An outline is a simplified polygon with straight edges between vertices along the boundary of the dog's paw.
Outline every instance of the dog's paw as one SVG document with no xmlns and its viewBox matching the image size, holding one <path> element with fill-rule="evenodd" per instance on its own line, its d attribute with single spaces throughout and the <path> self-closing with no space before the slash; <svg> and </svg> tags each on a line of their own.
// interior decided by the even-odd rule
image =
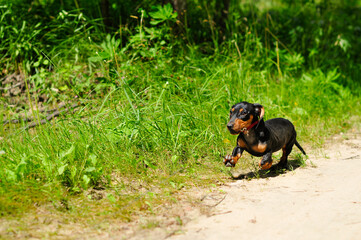
<svg viewBox="0 0 361 240">
<path fill-rule="evenodd" d="M 260 161 L 259 166 L 261 170 L 267 170 L 271 168 L 272 166 L 272 161 L 269 161 L 262 164 L 262 161 Z"/>
<path fill-rule="evenodd" d="M 233 157 L 230 155 L 226 155 L 223 160 L 223 164 L 224 163 L 226 167 L 234 167 L 235 165 L 235 163 Z"/>
</svg>

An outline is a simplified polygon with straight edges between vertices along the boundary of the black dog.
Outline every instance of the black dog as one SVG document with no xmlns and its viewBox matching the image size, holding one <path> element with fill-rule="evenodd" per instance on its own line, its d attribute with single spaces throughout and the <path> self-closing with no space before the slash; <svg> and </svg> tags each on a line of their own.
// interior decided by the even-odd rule
<svg viewBox="0 0 361 240">
<path fill-rule="evenodd" d="M 289 120 L 282 118 L 276 118 L 265 121 L 263 120 L 264 112 L 263 106 L 257 103 L 253 104 L 246 102 L 241 102 L 231 107 L 230 116 L 230 120 L 227 125 L 227 127 L 232 135 L 239 134 L 237 140 L 237 145 L 234 149 L 231 155 L 226 156 L 223 161 L 227 167 L 234 167 L 241 156 L 244 150 L 255 156 L 263 156 L 259 164 L 261 169 L 269 169 L 272 165 L 272 153 L 282 149 L 283 154 L 277 167 L 283 168 L 287 168 L 287 157 L 291 152 L 294 144 L 300 149 L 302 153 L 307 155 L 296 139 L 296 132 L 293 124 Z"/>
</svg>

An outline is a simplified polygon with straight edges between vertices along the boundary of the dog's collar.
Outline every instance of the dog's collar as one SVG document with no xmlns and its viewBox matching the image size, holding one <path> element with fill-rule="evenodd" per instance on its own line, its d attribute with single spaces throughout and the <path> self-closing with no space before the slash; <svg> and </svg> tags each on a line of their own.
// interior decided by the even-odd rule
<svg viewBox="0 0 361 240">
<path fill-rule="evenodd" d="M 249 126 L 242 129 L 241 132 L 246 132 L 251 129 L 257 124 L 258 124 L 259 121 L 257 119 L 257 121 L 253 123 Z"/>
</svg>

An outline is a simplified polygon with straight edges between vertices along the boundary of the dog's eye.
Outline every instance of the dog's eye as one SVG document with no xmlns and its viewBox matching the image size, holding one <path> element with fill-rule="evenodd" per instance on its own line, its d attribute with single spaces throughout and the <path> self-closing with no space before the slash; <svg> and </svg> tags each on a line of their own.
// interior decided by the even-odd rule
<svg viewBox="0 0 361 240">
<path fill-rule="evenodd" d="M 247 113 L 246 111 L 242 111 L 240 114 L 240 116 L 244 117 L 245 115 L 246 117 Z"/>
</svg>

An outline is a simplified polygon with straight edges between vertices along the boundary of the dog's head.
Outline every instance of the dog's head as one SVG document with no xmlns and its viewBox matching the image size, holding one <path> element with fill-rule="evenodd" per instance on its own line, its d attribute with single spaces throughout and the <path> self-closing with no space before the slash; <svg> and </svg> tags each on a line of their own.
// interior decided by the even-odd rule
<svg viewBox="0 0 361 240">
<path fill-rule="evenodd" d="M 227 125 L 227 127 L 231 134 L 235 135 L 245 131 L 249 129 L 251 125 L 257 121 L 261 121 L 264 115 L 264 110 L 263 106 L 257 103 L 253 104 L 246 102 L 241 102 L 236 104 L 231 108 L 230 113 L 230 119 Z"/>
</svg>

